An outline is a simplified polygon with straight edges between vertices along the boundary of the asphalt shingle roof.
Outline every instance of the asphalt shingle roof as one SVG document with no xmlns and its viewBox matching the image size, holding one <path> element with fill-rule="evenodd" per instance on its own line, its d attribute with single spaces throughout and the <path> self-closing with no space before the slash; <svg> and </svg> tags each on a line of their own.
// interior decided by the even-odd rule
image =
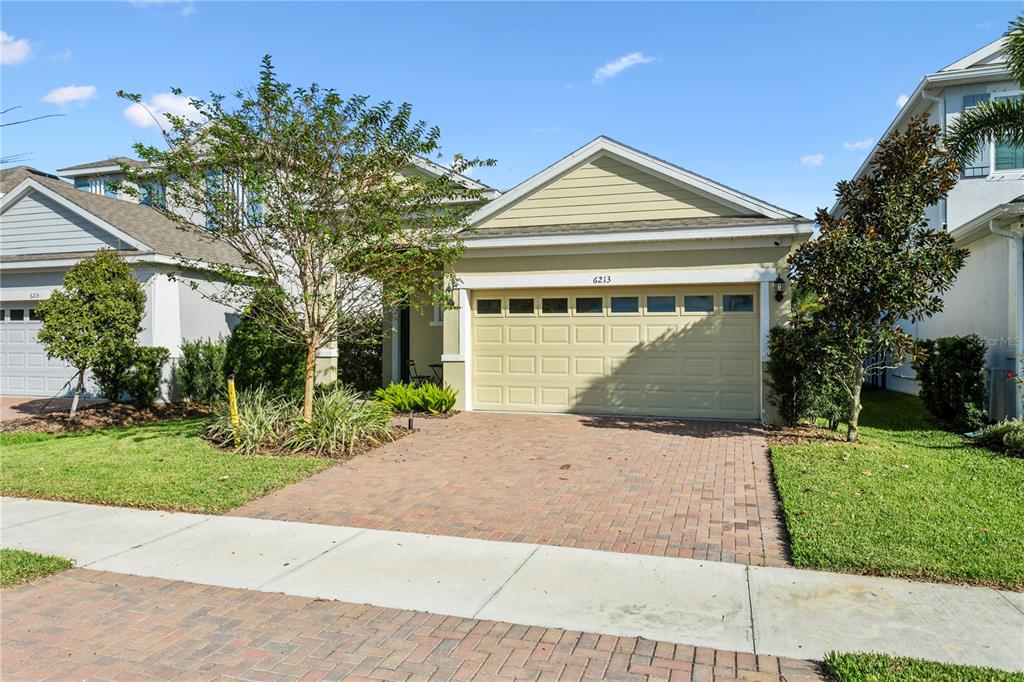
<svg viewBox="0 0 1024 682">
<path fill-rule="evenodd" d="M 242 257 L 236 250 L 222 242 L 204 236 L 201 232 L 184 230 L 152 208 L 129 201 L 112 198 L 78 189 L 54 176 L 26 166 L 0 170 L 0 193 L 5 194 L 12 190 L 28 178 L 32 179 L 100 219 L 116 227 L 147 246 L 153 253 L 166 256 L 202 261 L 213 264 L 244 265 Z M 48 258 L 75 255 L 70 252 L 66 254 L 47 254 Z"/>
<path fill-rule="evenodd" d="M 483 228 L 469 234 L 466 238 L 474 240 L 485 240 L 489 238 L 516 236 L 539 236 L 573 234 L 596 234 L 617 232 L 667 230 L 671 229 L 758 226 L 769 225 L 810 224 L 814 222 L 799 216 L 793 218 L 773 219 L 762 217 L 750 216 L 746 217 L 703 217 L 672 219 L 624 221 L 593 223 L 561 224 L 536 226 Z"/>
</svg>

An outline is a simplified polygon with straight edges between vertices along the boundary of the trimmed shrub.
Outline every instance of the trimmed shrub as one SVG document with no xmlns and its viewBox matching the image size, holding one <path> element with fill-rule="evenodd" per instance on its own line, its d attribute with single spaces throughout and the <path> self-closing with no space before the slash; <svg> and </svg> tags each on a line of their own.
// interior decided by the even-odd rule
<svg viewBox="0 0 1024 682">
<path fill-rule="evenodd" d="M 380 387 L 382 375 L 382 323 L 380 317 L 366 317 L 353 325 L 349 333 L 339 339 L 338 379 L 359 391 L 370 392 Z"/>
<path fill-rule="evenodd" d="M 376 445 L 393 440 L 396 434 L 390 424 L 391 413 L 384 404 L 374 401 L 363 400 L 356 391 L 340 384 L 314 392 L 313 419 L 307 422 L 298 415 L 293 421 L 290 435 L 284 445 L 296 452 L 306 452 L 326 457 L 336 453 L 351 453 L 360 445 Z"/>
<path fill-rule="evenodd" d="M 768 397 L 769 403 L 775 406 L 785 424 L 792 425 L 806 419 L 819 418 L 825 419 L 833 430 L 837 428 L 841 420 L 849 415 L 849 394 L 834 380 L 830 378 L 822 364 L 827 361 L 819 346 L 808 332 L 788 326 L 775 326 L 769 332 L 770 359 L 767 365 L 767 383 L 770 389 Z"/>
<path fill-rule="evenodd" d="M 224 364 L 226 374 L 234 374 L 236 387 L 241 391 L 262 387 L 277 395 L 290 395 L 301 393 L 304 383 L 305 348 L 297 344 L 289 344 L 265 330 L 255 318 L 247 315 L 243 317 L 227 341 Z"/>
<path fill-rule="evenodd" d="M 987 347 L 983 340 L 975 334 L 921 341 L 918 345 L 918 354 L 913 363 L 920 385 L 920 396 L 928 410 L 939 419 L 965 431 L 979 428 L 986 422 L 985 407 L 986 396 L 984 366 Z"/>
<path fill-rule="evenodd" d="M 285 438 L 288 426 L 300 409 L 295 400 L 272 395 L 264 386 L 239 392 L 236 397 L 239 421 L 237 430 L 232 426 L 228 401 L 224 399 L 217 402 L 214 415 L 206 429 L 206 437 L 223 447 L 234 447 L 236 435 L 238 439 L 238 451 L 247 455 L 255 454 L 263 448 L 279 446 Z"/>
<path fill-rule="evenodd" d="M 1000 422 L 983 428 L 972 436 L 973 441 L 982 446 L 1005 453 L 1011 456 L 1024 458 L 1024 419 L 1014 419 Z"/>
<path fill-rule="evenodd" d="M 128 391 L 128 377 L 134 363 L 136 347 L 118 349 L 116 352 L 107 352 L 92 368 L 92 375 L 101 396 L 114 403 L 121 402 Z"/>
<path fill-rule="evenodd" d="M 134 363 L 126 378 L 126 389 L 131 396 L 133 404 L 140 409 L 150 409 L 159 393 L 163 369 L 170 357 L 169 350 L 163 347 L 156 346 L 152 347 L 136 347 Z"/>
<path fill-rule="evenodd" d="M 214 403 L 225 394 L 226 388 L 224 367 L 228 344 L 222 339 L 206 339 L 181 343 L 181 355 L 174 368 L 173 379 L 178 395 L 184 401 L 208 405 Z"/>
<path fill-rule="evenodd" d="M 386 387 L 378 389 L 375 394 L 377 399 L 392 412 L 427 412 L 433 414 L 442 414 L 451 411 L 454 407 L 458 392 L 453 388 L 446 385 L 442 387 L 431 383 L 426 383 L 419 385 L 399 383 L 392 383 Z"/>
</svg>

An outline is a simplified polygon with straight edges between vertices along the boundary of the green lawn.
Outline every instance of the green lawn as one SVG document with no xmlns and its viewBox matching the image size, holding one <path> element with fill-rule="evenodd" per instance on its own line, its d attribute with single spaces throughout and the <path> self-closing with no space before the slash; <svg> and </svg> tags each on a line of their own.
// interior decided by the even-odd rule
<svg viewBox="0 0 1024 682">
<path fill-rule="evenodd" d="M 41 577 L 59 572 L 72 567 L 72 562 L 62 558 L 42 555 L 14 549 L 0 549 L 0 587 L 9 587 Z"/>
<path fill-rule="evenodd" d="M 844 654 L 829 653 L 823 663 L 827 671 L 835 682 L 919 682 L 930 681 L 965 682 L 1024 682 L 1024 674 L 1007 672 L 988 668 L 937 663 L 908 658 L 896 658 L 880 654 L 866 654 L 862 653 Z"/>
<path fill-rule="evenodd" d="M 243 456 L 214 448 L 201 438 L 203 420 L 189 419 L 63 435 L 21 434 L 0 434 L 0 492 L 5 495 L 149 508 L 211 513 L 221 513 L 330 466 L 329 460 L 301 457 Z"/>
<path fill-rule="evenodd" d="M 865 392 L 860 445 L 824 442 L 772 447 L 773 466 L 790 535 L 793 560 L 797 566 L 840 571 L 913 577 L 992 585 L 1019 591 L 1024 587 L 1024 461 L 966 445 L 961 437 L 935 428 L 918 397 L 887 391 Z"/>
</svg>

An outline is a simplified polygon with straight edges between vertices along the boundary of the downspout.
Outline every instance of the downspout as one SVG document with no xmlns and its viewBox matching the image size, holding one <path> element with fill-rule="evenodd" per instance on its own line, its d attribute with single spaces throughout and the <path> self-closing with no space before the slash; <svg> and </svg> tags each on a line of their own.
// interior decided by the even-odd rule
<svg viewBox="0 0 1024 682">
<path fill-rule="evenodd" d="M 946 105 L 945 98 L 941 96 L 929 94 L 926 90 L 922 90 L 921 95 L 925 100 L 939 104 L 939 120 L 940 128 L 943 139 L 945 138 L 946 130 Z M 947 217 L 947 200 L 944 198 L 940 200 L 939 208 L 940 210 L 940 219 L 943 231 L 946 231 L 948 222 Z"/>
<path fill-rule="evenodd" d="M 1015 290 L 1012 283 L 1016 284 L 1017 299 L 1016 322 L 1016 349 L 1014 361 L 1014 375 L 1019 378 L 1024 372 L 1024 234 L 1000 227 L 997 223 L 998 219 L 994 218 L 989 221 L 989 230 L 994 234 L 1011 240 L 1016 244 L 1015 267 L 1011 273 L 1011 291 Z M 1017 400 L 1013 411 L 1019 416 L 1024 416 L 1021 412 L 1024 407 L 1024 387 L 1018 382 L 1016 392 Z"/>
</svg>

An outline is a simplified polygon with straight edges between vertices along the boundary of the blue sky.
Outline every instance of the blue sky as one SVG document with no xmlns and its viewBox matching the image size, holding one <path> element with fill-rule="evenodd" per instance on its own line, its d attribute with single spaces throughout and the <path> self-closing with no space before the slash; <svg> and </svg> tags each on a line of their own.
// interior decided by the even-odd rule
<svg viewBox="0 0 1024 682">
<path fill-rule="evenodd" d="M 786 208 L 811 216 L 816 206 L 831 204 L 833 183 L 852 174 L 897 111 L 897 98 L 913 91 L 919 79 L 998 37 L 1024 2 L 714 4 L 510 3 L 407 4 L 150 2 L 5 2 L 1 26 L 4 33 L 0 88 L 3 107 L 22 106 L 4 118 L 63 112 L 66 116 L 3 129 L 2 155 L 28 153 L 25 163 L 47 170 L 131 152 L 132 141 L 158 139 L 114 94 L 119 88 L 138 92 L 157 107 L 176 104 L 164 94 L 174 85 L 197 97 L 212 91 L 229 93 L 254 82 L 262 54 L 271 53 L 283 79 L 296 84 L 321 83 L 340 92 L 413 103 L 415 115 L 441 127 L 444 152 L 496 158 L 498 167 L 479 170 L 479 179 L 501 189 L 510 188 L 601 133 Z"/>
</svg>

